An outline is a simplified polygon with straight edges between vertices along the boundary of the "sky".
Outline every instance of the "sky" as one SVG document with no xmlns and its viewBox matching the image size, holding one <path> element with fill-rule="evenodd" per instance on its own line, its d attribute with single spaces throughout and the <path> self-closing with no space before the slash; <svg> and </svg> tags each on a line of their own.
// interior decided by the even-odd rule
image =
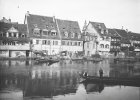
<svg viewBox="0 0 140 100">
<path fill-rule="evenodd" d="M 29 11 L 31 15 L 32 14 L 48 16 L 55 16 L 55 18 L 64 19 L 64 20 L 68 20 L 79 21 L 77 22 L 79 23 L 81 30 L 83 26 L 86 19 L 87 24 L 90 21 L 96 22 L 100 22 L 105 23 L 106 27 L 109 28 L 116 28 L 121 29 L 123 25 L 123 28 L 133 32 L 140 33 L 140 0 L 0 0 L 0 19 L 4 18 L 3 17 L 9 18 L 14 22 L 24 23 L 24 20 L 26 12 Z"/>
</svg>

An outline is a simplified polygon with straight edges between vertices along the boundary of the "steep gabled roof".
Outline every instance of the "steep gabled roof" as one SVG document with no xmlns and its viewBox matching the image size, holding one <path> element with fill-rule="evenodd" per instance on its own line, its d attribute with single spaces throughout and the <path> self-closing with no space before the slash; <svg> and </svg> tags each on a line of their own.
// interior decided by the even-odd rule
<svg viewBox="0 0 140 100">
<path fill-rule="evenodd" d="M 76 21 L 63 20 L 57 19 L 57 23 L 61 34 L 62 39 L 64 39 L 69 40 L 67 39 L 76 40 L 82 40 L 82 38 L 78 38 L 79 33 L 81 35 L 82 35 L 80 29 L 78 22 Z M 68 33 L 68 37 L 66 39 L 64 36 L 64 32 L 67 32 Z M 73 38 L 70 36 L 74 33 L 75 34 L 74 38 Z"/>
<path fill-rule="evenodd" d="M 120 35 L 113 29 L 108 28 L 108 34 L 113 37 L 120 37 Z"/>
<path fill-rule="evenodd" d="M 103 34 L 102 35 L 101 30 L 107 30 L 107 29 L 104 23 L 98 22 L 93 22 L 89 21 L 90 24 L 91 22 L 91 24 L 96 30 L 100 36 L 108 36 L 110 35 L 106 32 Z"/>
<path fill-rule="evenodd" d="M 27 25 L 23 24 L 17 24 L 19 23 L 14 24 L 12 23 L 8 23 L 0 22 L 0 32 L 3 32 L 3 34 L 6 34 L 7 31 L 12 28 L 17 30 L 18 33 L 27 34 Z M 29 40 L 26 36 L 26 38 L 18 37 L 20 38 L 11 37 L 13 38 L 5 37 L 0 37 L 0 41 L 1 40 L 9 42 L 15 41 L 22 42 L 22 43 L 25 42 L 29 42 Z"/>
<path fill-rule="evenodd" d="M 27 25 L 25 24 L 21 24 L 15 23 L 17 24 L 9 23 L 0 22 L 0 31 L 4 32 L 4 33 L 8 31 L 11 27 L 13 27 L 18 30 L 19 33 L 27 34 Z"/>
<path fill-rule="evenodd" d="M 121 37 L 121 43 L 130 44 L 129 36 L 127 32 L 125 30 L 121 29 L 114 29 L 116 33 L 117 32 Z"/>
<path fill-rule="evenodd" d="M 128 34 L 125 30 L 121 29 L 114 29 L 116 33 L 117 32 L 121 37 L 128 38 Z"/>
<path fill-rule="evenodd" d="M 99 27 L 99 25 L 102 29 L 106 30 L 106 27 L 104 23 L 98 22 L 90 22 L 92 21 L 88 22 L 91 23 L 97 30 Z"/>
<path fill-rule="evenodd" d="M 129 38 L 129 39 L 134 40 L 140 41 L 140 33 L 128 32 Z"/>
<path fill-rule="evenodd" d="M 40 29 L 40 30 L 47 29 L 48 31 L 55 30 L 57 32 L 59 32 L 57 30 L 56 21 L 55 23 L 55 18 L 51 17 L 38 15 L 30 14 L 29 15 L 25 17 L 27 17 L 27 22 L 30 36 L 33 37 L 37 37 L 33 35 L 33 29 L 36 27 Z M 44 38 L 52 38 L 56 39 L 60 37 L 59 36 L 58 33 L 57 36 L 53 37 L 49 36 Z M 39 36 L 42 37 L 44 36 Z"/>
</svg>

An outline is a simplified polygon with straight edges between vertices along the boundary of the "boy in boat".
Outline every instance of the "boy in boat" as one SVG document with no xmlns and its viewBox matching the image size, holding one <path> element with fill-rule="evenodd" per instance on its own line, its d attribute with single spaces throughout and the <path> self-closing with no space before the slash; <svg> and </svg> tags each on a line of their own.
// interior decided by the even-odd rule
<svg viewBox="0 0 140 100">
<path fill-rule="evenodd" d="M 83 74 L 84 77 L 87 77 L 88 75 L 87 71 L 86 73 L 85 71 Z"/>
<path fill-rule="evenodd" d="M 101 67 L 99 71 L 100 78 L 104 77 L 103 76 L 103 71 Z"/>
</svg>

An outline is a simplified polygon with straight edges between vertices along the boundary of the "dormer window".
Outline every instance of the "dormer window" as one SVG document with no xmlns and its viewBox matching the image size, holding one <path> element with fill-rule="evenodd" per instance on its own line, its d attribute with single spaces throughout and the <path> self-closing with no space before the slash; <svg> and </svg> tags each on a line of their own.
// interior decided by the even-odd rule
<svg viewBox="0 0 140 100">
<path fill-rule="evenodd" d="M 101 34 L 104 34 L 104 30 L 101 30 Z"/>
<path fill-rule="evenodd" d="M 33 31 L 34 35 L 35 35 L 39 36 L 40 34 L 40 29 L 39 28 L 35 28 Z"/>
<path fill-rule="evenodd" d="M 81 37 L 81 34 L 78 34 L 78 39 L 82 38 Z"/>
<path fill-rule="evenodd" d="M 48 36 L 48 30 L 46 29 L 45 28 L 42 32 L 43 37 L 44 36 Z"/>
<path fill-rule="evenodd" d="M 68 37 L 68 32 L 64 32 L 64 37 L 68 38 L 66 37 Z"/>
<path fill-rule="evenodd" d="M 75 33 L 71 33 L 71 38 L 74 38 Z"/>
<path fill-rule="evenodd" d="M 56 30 L 52 29 L 54 30 L 51 30 L 51 34 L 52 36 L 56 36 L 57 34 Z"/>
</svg>

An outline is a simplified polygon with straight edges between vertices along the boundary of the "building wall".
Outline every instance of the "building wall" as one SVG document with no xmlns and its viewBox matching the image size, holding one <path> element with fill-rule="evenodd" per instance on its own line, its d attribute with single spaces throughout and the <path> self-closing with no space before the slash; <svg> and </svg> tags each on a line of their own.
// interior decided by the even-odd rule
<svg viewBox="0 0 140 100">
<path fill-rule="evenodd" d="M 37 51 L 35 50 L 39 51 L 43 51 L 47 53 L 49 55 L 54 55 L 59 53 L 60 51 L 61 40 L 51 39 L 44 39 L 38 38 L 40 39 L 36 38 L 31 39 L 33 40 L 32 48 L 30 48 L 34 51 Z M 45 40 L 49 40 L 50 41 L 50 45 L 48 44 L 43 44 L 42 41 Z M 57 45 L 53 44 L 55 40 L 56 41 L 59 43 Z M 39 40 L 39 42 L 37 45 L 36 41 Z"/>
<path fill-rule="evenodd" d="M 21 44 L 17 45 L 19 44 L 11 45 L 0 45 L 0 50 L 30 50 L 30 48 L 29 43 L 27 43 L 23 45 Z"/>
<path fill-rule="evenodd" d="M 0 57 L 9 57 L 9 51 L 7 50 L 0 50 Z"/>
<path fill-rule="evenodd" d="M 85 52 L 85 56 L 90 56 L 96 53 L 96 45 L 94 41 L 88 41 L 90 42 L 86 42 L 84 45 Z"/>
</svg>

